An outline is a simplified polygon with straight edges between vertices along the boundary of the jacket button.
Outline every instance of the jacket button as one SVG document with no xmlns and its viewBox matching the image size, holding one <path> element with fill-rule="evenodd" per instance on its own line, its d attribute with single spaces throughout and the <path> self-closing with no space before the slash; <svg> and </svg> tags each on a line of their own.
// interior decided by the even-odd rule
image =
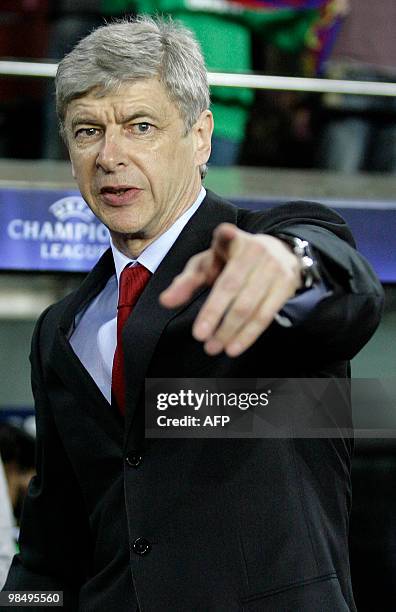
<svg viewBox="0 0 396 612">
<path fill-rule="evenodd" d="M 125 460 L 128 466 L 136 468 L 137 467 L 141 464 L 143 458 L 143 456 L 136 452 L 132 452 L 127 455 Z"/>
<path fill-rule="evenodd" d="M 133 543 L 133 549 L 135 553 L 142 556 L 148 553 L 151 549 L 151 545 L 149 541 L 145 538 L 141 537 L 136 539 Z"/>
</svg>

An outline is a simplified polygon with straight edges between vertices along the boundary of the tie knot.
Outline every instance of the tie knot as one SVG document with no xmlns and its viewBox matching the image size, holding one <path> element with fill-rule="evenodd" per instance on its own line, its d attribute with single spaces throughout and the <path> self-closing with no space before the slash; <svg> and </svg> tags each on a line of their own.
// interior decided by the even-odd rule
<svg viewBox="0 0 396 612">
<path fill-rule="evenodd" d="M 120 276 L 119 285 L 119 297 L 118 308 L 125 307 L 125 306 L 130 308 L 134 306 L 144 289 L 151 275 L 150 271 L 139 263 L 134 266 L 125 267 Z"/>
</svg>

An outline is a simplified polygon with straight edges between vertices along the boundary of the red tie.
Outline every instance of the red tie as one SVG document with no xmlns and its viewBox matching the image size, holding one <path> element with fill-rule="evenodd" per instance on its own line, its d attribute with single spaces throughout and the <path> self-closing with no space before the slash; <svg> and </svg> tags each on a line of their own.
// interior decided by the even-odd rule
<svg viewBox="0 0 396 612">
<path fill-rule="evenodd" d="M 150 271 L 140 264 L 136 264 L 135 266 L 125 267 L 120 276 L 119 285 L 119 296 L 117 318 L 117 344 L 113 362 L 112 375 L 112 396 L 121 414 L 125 415 L 125 384 L 124 361 L 124 353 L 122 343 L 122 331 L 126 322 L 151 275 Z"/>
</svg>

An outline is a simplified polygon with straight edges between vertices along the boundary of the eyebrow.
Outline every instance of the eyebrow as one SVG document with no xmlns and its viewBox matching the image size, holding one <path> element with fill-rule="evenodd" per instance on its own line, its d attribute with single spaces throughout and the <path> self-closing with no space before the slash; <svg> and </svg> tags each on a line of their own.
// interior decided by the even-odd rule
<svg viewBox="0 0 396 612">
<path fill-rule="evenodd" d="M 126 115 L 125 118 L 122 119 L 122 123 L 126 123 L 131 121 L 145 117 L 155 120 L 156 119 L 155 115 L 154 115 L 150 112 L 142 110 L 140 110 L 135 112 L 130 115 Z"/>
<path fill-rule="evenodd" d="M 74 129 L 78 125 L 88 124 L 89 125 L 100 125 L 101 121 L 96 118 L 91 117 L 82 115 L 78 115 L 72 118 L 71 124 L 71 128 Z M 121 118 L 121 123 L 127 123 L 131 121 L 145 117 L 152 120 L 158 120 L 152 113 L 144 110 L 138 110 L 129 115 L 127 115 L 123 118 Z"/>
</svg>

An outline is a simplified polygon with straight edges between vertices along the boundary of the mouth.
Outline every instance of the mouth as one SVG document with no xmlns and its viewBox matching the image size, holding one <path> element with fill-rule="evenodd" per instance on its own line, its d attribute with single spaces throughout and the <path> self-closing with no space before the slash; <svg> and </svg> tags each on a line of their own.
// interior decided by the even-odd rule
<svg viewBox="0 0 396 612">
<path fill-rule="evenodd" d="M 141 189 L 134 186 L 124 185 L 109 185 L 101 188 L 99 192 L 105 202 L 110 205 L 115 206 L 123 205 L 131 203 L 135 198 L 141 191 Z"/>
</svg>

